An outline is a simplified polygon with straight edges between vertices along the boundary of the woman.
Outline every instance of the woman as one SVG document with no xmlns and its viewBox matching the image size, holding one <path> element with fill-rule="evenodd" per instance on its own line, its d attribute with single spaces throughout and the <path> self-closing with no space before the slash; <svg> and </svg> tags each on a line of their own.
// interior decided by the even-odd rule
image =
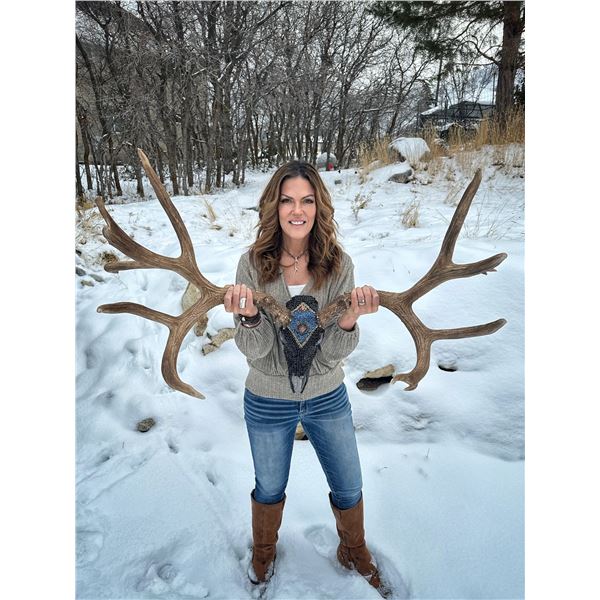
<svg viewBox="0 0 600 600">
<path fill-rule="evenodd" d="M 244 398 L 244 413 L 255 468 L 255 488 L 251 494 L 253 539 L 252 567 L 248 573 L 253 583 L 268 581 L 273 572 L 279 528 L 281 523 L 295 432 L 299 420 L 318 456 L 330 488 L 329 498 L 340 539 L 336 557 L 344 567 L 357 569 L 375 588 L 381 588 L 379 574 L 364 540 L 361 468 L 341 362 L 357 346 L 359 334 L 357 323 L 359 316 L 377 311 L 379 302 L 376 291 L 370 286 L 354 287 L 353 263 L 337 242 L 333 208 L 329 194 L 315 168 L 307 162 L 291 161 L 277 170 L 262 193 L 259 204 L 259 223 L 256 241 L 239 261 L 235 286 L 229 287 L 224 300 L 225 310 L 233 313 L 236 326 L 235 342 L 248 360 L 249 368 Z M 269 314 L 259 311 L 253 302 L 253 290 L 261 290 L 291 308 L 312 295 L 321 309 L 338 295 L 351 291 L 351 306 L 332 324 L 325 328 L 315 346 L 310 368 L 301 381 L 291 375 L 282 337 Z"/>
</svg>

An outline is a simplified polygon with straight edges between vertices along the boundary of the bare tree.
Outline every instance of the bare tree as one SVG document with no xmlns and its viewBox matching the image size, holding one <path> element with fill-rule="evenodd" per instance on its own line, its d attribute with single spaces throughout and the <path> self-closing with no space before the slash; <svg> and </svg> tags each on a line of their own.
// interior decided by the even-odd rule
<svg viewBox="0 0 600 600">
<path fill-rule="evenodd" d="M 137 146 L 150 149 L 158 177 L 175 195 L 243 183 L 247 163 L 254 168 L 267 168 L 294 157 L 314 162 L 320 152 L 335 153 L 339 164 L 347 166 L 356 158 L 358 145 L 384 135 L 396 135 L 410 126 L 429 91 L 453 84 L 463 93 L 472 92 L 466 67 L 457 68 L 428 50 L 411 31 L 396 28 L 369 12 L 371 2 L 236 2 L 229 0 L 212 0 L 204 2 L 77 2 L 77 96 L 78 142 L 83 158 L 88 189 L 94 175 L 99 192 L 107 197 L 122 193 L 120 177 L 135 176 L 137 193 L 143 196 L 142 172 L 134 150 Z M 469 30 L 471 44 L 463 44 L 461 61 L 467 63 L 476 52 L 473 46 L 486 40 L 485 23 Z M 96 168 L 92 173 L 90 155 Z"/>
</svg>

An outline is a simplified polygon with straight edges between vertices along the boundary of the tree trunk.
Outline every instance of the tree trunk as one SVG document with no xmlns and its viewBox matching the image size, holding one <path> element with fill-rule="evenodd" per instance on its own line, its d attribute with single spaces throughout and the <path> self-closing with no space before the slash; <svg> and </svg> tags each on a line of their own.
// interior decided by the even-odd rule
<svg viewBox="0 0 600 600">
<path fill-rule="evenodd" d="M 136 179 L 136 191 L 137 195 L 143 198 L 145 196 L 143 184 L 143 176 L 142 171 L 141 164 L 136 154 L 132 148 L 129 154 L 129 162 L 133 167 Z"/>
<path fill-rule="evenodd" d="M 102 93 L 90 60 L 78 36 L 76 36 L 76 43 L 87 69 L 94 94 L 96 108 L 102 129 L 103 137 L 108 140 L 109 159 L 109 163 L 112 169 L 116 187 L 117 195 L 122 195 L 122 192 L 118 175 L 116 168 L 116 160 L 114 154 L 112 135 L 109 129 L 106 119 L 103 105 L 101 101 Z"/>
<path fill-rule="evenodd" d="M 79 137 L 76 131 L 76 194 L 79 199 L 83 200 L 84 196 L 84 191 L 81 179 L 81 175 L 79 165 L 78 155 L 79 143 Z"/>
<path fill-rule="evenodd" d="M 89 160 L 90 150 L 87 112 L 79 102 L 76 102 L 78 124 L 80 128 L 82 144 L 83 144 L 83 158 L 86 177 L 87 189 L 92 191 L 93 185 Z"/>
<path fill-rule="evenodd" d="M 519 65 L 519 47 L 524 24 L 521 18 L 521 2 L 511 1 L 502 2 L 504 7 L 503 32 L 503 39 L 496 94 L 496 109 L 500 121 L 504 123 L 514 104 L 514 84 L 516 72 Z"/>
</svg>

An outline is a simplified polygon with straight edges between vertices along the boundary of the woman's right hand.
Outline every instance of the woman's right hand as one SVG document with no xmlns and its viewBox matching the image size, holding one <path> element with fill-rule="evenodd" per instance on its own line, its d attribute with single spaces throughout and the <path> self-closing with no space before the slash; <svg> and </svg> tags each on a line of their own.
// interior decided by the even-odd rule
<svg viewBox="0 0 600 600">
<path fill-rule="evenodd" d="M 253 301 L 253 293 L 251 288 L 249 288 L 244 284 L 229 285 L 227 291 L 224 297 L 224 306 L 226 311 L 246 317 L 253 317 L 259 312 Z M 240 301 L 245 298 L 245 303 L 244 308 L 240 308 Z"/>
</svg>

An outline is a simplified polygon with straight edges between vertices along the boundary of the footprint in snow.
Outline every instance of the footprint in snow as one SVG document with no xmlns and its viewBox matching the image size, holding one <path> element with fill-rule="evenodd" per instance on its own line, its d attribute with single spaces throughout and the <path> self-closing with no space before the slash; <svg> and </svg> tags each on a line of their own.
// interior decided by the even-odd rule
<svg viewBox="0 0 600 600">
<path fill-rule="evenodd" d="M 179 452 L 179 447 L 176 442 L 175 442 L 171 439 L 170 439 L 166 441 L 169 449 L 171 453 L 178 454 Z"/>
<path fill-rule="evenodd" d="M 96 560 L 103 545 L 104 540 L 104 536 L 101 531 L 77 530 L 76 535 L 76 561 L 78 566 L 86 565 Z"/>
<path fill-rule="evenodd" d="M 329 559 L 335 556 L 336 551 L 339 539 L 335 533 L 328 527 L 321 525 L 316 525 L 310 527 L 305 530 L 304 534 L 306 538 L 313 546 L 319 555 Z"/>
<path fill-rule="evenodd" d="M 148 568 L 145 574 L 138 582 L 136 586 L 137 591 L 149 593 L 155 595 L 160 595 L 164 594 L 170 598 L 174 597 L 173 593 L 186 597 L 203 598 L 209 595 L 209 590 L 200 584 L 193 584 L 187 581 L 185 577 L 173 564 L 167 562 L 165 563 L 152 563 Z"/>
</svg>

